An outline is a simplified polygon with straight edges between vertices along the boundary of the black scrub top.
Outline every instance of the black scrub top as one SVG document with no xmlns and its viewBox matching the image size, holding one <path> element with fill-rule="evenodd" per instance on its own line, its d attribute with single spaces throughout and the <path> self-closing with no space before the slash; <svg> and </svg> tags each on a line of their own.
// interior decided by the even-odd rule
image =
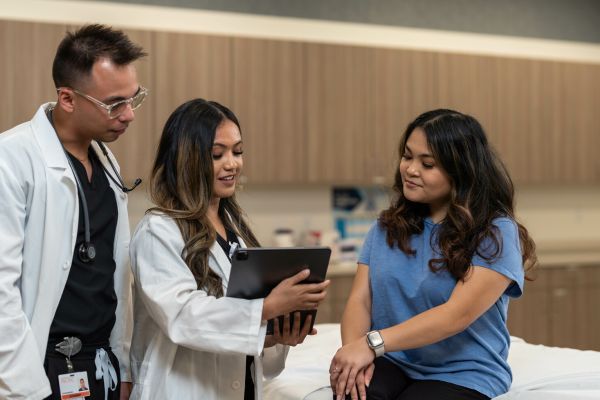
<svg viewBox="0 0 600 400">
<path fill-rule="evenodd" d="M 96 247 L 96 256 L 93 261 L 85 263 L 80 260 L 78 254 L 79 247 L 85 240 L 84 214 L 82 204 L 83 199 L 79 195 L 79 217 L 76 242 L 70 272 L 50 329 L 49 345 L 53 345 L 67 336 L 75 336 L 80 338 L 84 345 L 107 345 L 115 320 L 115 313 L 117 305 L 117 298 L 114 286 L 114 276 L 116 265 L 114 258 L 114 246 L 116 229 L 118 218 L 118 210 L 114 192 L 110 186 L 101 163 L 91 145 L 87 152 L 92 165 L 91 182 L 88 178 L 84 165 L 76 158 L 68 153 L 70 159 L 83 188 L 89 213 L 91 243 Z"/>
<path fill-rule="evenodd" d="M 246 356 L 246 368 L 245 383 L 244 400 L 254 400 L 254 383 L 252 379 L 252 375 L 251 371 L 254 360 L 254 357 L 250 356 Z M 235 244 L 239 247 L 240 244 L 236 235 L 236 234 L 228 229 L 226 229 L 226 239 L 217 234 L 217 241 L 231 262 L 231 254 L 230 256 L 231 246 Z"/>
</svg>

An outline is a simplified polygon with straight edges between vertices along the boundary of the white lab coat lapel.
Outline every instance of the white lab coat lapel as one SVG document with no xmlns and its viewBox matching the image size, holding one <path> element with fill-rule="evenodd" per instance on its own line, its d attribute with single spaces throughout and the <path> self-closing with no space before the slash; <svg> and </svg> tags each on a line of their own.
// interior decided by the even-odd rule
<svg viewBox="0 0 600 400">
<path fill-rule="evenodd" d="M 227 291 L 228 283 L 231 270 L 231 263 L 228 257 L 223 250 L 216 240 L 213 244 L 210 249 L 210 256 L 214 261 L 215 265 L 214 266 L 209 261 L 209 265 L 221 276 L 222 280 L 223 288 L 225 294 Z M 242 248 L 246 247 L 246 244 L 240 236 L 236 236 Z"/>
<path fill-rule="evenodd" d="M 30 312 L 30 323 L 33 330 L 37 332 L 44 331 L 55 312 L 68 276 L 72 255 L 77 233 L 77 222 L 79 217 L 78 196 L 76 185 L 72 171 L 69 167 L 66 156 L 55 131 L 47 117 L 44 111 L 53 103 L 48 103 L 39 108 L 31 122 L 34 137 L 40 147 L 41 153 L 48 177 L 46 188 L 44 220 L 39 222 L 44 229 L 41 252 L 43 255 L 39 272 L 39 278 L 28 280 L 38 284 L 38 292 L 35 303 L 25 309 Z M 36 337 L 41 354 L 46 346 L 47 334 L 43 334 Z M 65 243 L 69 236 L 57 230 L 59 220 L 63 224 L 61 229 L 70 232 L 70 242 Z M 70 250 L 66 261 L 63 261 L 61 251 L 65 247 Z M 34 308 L 37 315 L 49 315 L 43 318 L 32 318 Z M 54 185 L 50 182 L 61 182 L 65 185 Z"/>
<path fill-rule="evenodd" d="M 47 167 L 47 173 L 56 177 L 58 181 L 65 182 L 71 193 L 74 200 L 74 205 L 78 204 L 78 195 L 77 188 L 73 172 L 69 165 L 64 149 L 59 140 L 55 130 L 47 117 L 45 110 L 49 107 L 54 107 L 56 103 L 47 103 L 39 108 L 31 122 L 35 139 L 39 144 L 42 150 L 41 154 Z M 64 206 L 64 200 L 63 193 L 55 192 L 48 190 L 48 203 L 53 203 L 59 206 Z M 73 210 L 73 221 L 78 221 L 79 215 L 79 207 L 72 206 L 69 209 Z M 73 224 L 71 236 L 71 244 L 75 243 L 77 232 L 77 224 Z M 53 204 L 47 204 L 48 211 L 54 210 L 57 208 L 52 208 Z M 51 232 L 51 236 L 44 237 L 51 237 L 56 234 Z M 58 195 L 58 198 L 53 198 L 54 195 Z M 51 211 L 48 215 L 54 215 Z"/>
<path fill-rule="evenodd" d="M 231 265 L 229 260 L 227 256 L 217 241 L 215 240 L 213 244 L 210 249 L 210 255 L 216 265 L 212 265 L 209 260 L 209 265 L 220 275 L 223 283 L 224 291 L 226 292 L 228 280 L 230 272 Z"/>
<path fill-rule="evenodd" d="M 54 129 L 47 117 L 47 116 L 45 111 L 55 103 L 47 103 L 39 108 L 31 122 L 33 129 L 35 139 L 39 144 L 42 151 L 41 153 L 46 165 L 50 168 L 56 168 L 60 170 L 66 170 L 70 171 L 69 165 L 66 156 Z M 70 178 L 74 183 L 74 178 L 71 173 Z"/>
</svg>

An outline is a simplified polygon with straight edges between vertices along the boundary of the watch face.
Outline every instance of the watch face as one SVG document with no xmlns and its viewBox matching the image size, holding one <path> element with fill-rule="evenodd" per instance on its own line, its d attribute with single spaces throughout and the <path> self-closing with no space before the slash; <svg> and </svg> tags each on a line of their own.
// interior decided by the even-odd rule
<svg viewBox="0 0 600 400">
<path fill-rule="evenodd" d="M 379 332 L 375 331 L 376 332 L 370 332 L 367 336 L 369 343 L 371 347 L 377 347 L 382 345 L 383 344 L 383 340 Z"/>
</svg>

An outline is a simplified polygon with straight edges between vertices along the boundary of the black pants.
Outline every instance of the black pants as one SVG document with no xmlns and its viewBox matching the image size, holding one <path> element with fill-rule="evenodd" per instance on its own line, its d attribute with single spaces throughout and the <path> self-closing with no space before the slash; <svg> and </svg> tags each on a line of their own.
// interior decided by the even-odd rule
<svg viewBox="0 0 600 400">
<path fill-rule="evenodd" d="M 447 382 L 432 380 L 415 380 L 410 378 L 404 373 L 400 367 L 383 357 L 375 358 L 375 368 L 373 377 L 367 390 L 367 400 L 426 400 L 430 399 L 441 400 L 489 400 L 490 398 L 474 390 Z M 345 397 L 350 400 L 350 395 Z"/>
<path fill-rule="evenodd" d="M 95 362 L 95 348 L 85 349 L 71 358 L 75 372 L 87 371 L 87 373 L 91 395 L 85 400 L 105 400 L 103 379 L 96 380 L 95 373 L 96 369 Z M 53 394 L 44 400 L 60 400 L 60 393 L 58 376 L 68 372 L 65 356 L 53 351 L 48 351 L 44 363 L 44 367 L 50 383 Z M 119 381 L 117 387 L 114 391 L 108 390 L 108 400 L 119 400 L 120 394 L 120 373 L 118 360 L 110 349 L 106 349 L 110 360 L 116 372 Z"/>
</svg>

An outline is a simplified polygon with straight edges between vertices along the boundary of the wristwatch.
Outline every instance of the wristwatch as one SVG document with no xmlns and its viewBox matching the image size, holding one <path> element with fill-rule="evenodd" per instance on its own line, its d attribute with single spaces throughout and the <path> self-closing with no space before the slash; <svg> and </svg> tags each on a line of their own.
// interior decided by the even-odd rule
<svg viewBox="0 0 600 400">
<path fill-rule="evenodd" d="M 384 346 L 384 342 L 380 332 L 375 330 L 376 331 L 371 331 L 366 334 L 366 340 L 368 345 L 374 352 L 376 357 L 382 356 L 385 352 Z"/>
</svg>

